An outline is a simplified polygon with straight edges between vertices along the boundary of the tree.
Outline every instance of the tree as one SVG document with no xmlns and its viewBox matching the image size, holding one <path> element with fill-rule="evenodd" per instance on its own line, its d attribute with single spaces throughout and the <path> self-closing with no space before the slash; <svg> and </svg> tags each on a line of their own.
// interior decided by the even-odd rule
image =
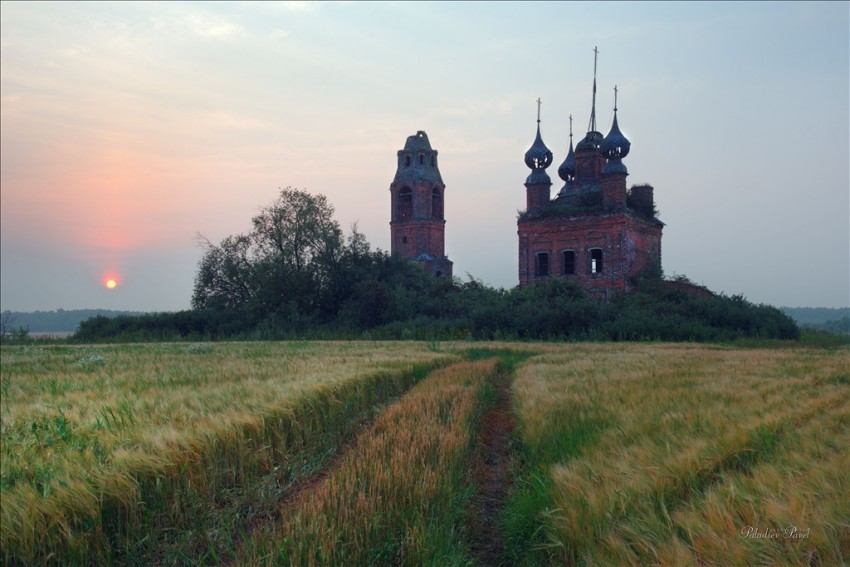
<svg viewBox="0 0 850 567">
<path fill-rule="evenodd" d="M 274 202 L 262 208 L 252 220 L 252 231 L 246 235 L 228 236 L 217 246 L 201 235 L 197 237 L 207 250 L 200 262 L 195 281 L 192 303 L 194 309 L 236 309 L 246 311 L 257 322 L 267 318 L 277 321 L 302 320 L 305 314 L 312 316 L 320 304 L 343 250 L 342 232 L 333 217 L 334 210 L 325 197 L 286 187 Z"/>
<path fill-rule="evenodd" d="M 342 234 L 338 224 L 333 218 L 334 210 L 323 195 L 311 195 L 303 191 L 287 188 L 282 190 L 277 200 L 270 205 L 261 209 L 259 214 L 252 219 L 253 229 L 252 235 L 263 257 L 276 256 L 283 266 L 297 273 L 332 262 L 341 250 Z"/>
<path fill-rule="evenodd" d="M 12 332 L 12 326 L 17 319 L 17 316 L 7 309 L 0 314 L 0 338 L 6 337 L 7 333 Z"/>
<path fill-rule="evenodd" d="M 224 239 L 219 246 L 215 245 L 199 233 L 196 237 L 207 250 L 199 265 L 194 287 L 192 306 L 196 309 L 233 309 L 243 307 L 258 290 L 255 262 L 256 258 L 251 236 L 241 235 L 230 236 Z"/>
</svg>

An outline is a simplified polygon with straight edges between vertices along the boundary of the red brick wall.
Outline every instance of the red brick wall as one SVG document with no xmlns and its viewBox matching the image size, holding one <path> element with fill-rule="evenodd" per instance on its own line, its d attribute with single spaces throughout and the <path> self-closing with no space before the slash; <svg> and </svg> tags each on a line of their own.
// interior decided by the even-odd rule
<svg viewBox="0 0 850 567">
<path fill-rule="evenodd" d="M 444 236 L 445 220 L 430 219 L 428 220 L 416 220 L 391 222 L 391 254 L 406 258 L 412 258 L 424 252 L 436 257 L 445 257 L 444 246 Z"/>
<path fill-rule="evenodd" d="M 527 211 L 534 211 L 538 210 L 545 205 L 549 204 L 550 200 L 550 193 L 551 183 L 546 182 L 544 183 L 534 183 L 532 184 L 526 183 L 527 203 Z"/>
<path fill-rule="evenodd" d="M 629 280 L 653 262 L 660 262 L 661 226 L 653 222 L 643 220 L 624 213 L 615 213 L 570 217 L 552 217 L 518 222 L 519 250 L 519 281 L 521 286 L 532 282 L 555 277 L 573 277 L 590 293 L 607 298 L 613 290 L 630 290 Z M 542 277 L 535 275 L 536 255 L 540 252 L 549 253 L 549 276 Z M 590 250 L 596 248 L 603 251 L 603 270 L 599 273 L 590 274 Z M 575 275 L 563 276 L 563 250 L 573 250 L 575 254 Z"/>
<path fill-rule="evenodd" d="M 408 259 L 414 259 L 424 253 L 436 258 L 433 262 L 423 264 L 423 267 L 435 273 L 451 277 L 452 263 L 445 258 L 445 226 L 446 222 L 442 216 L 445 210 L 444 195 L 444 187 L 438 183 L 422 181 L 415 183 L 401 181 L 390 186 L 391 196 L 391 254 Z M 400 206 L 399 192 L 410 188 L 412 199 L 412 205 L 406 217 L 401 214 L 404 208 Z M 433 208 L 435 187 L 439 193 L 438 211 Z M 435 217 L 435 211 L 439 216 Z"/>
</svg>

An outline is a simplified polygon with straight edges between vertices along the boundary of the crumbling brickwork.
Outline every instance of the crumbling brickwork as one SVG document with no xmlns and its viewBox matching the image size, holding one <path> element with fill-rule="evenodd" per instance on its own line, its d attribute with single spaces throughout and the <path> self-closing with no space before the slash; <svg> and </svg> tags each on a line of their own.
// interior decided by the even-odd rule
<svg viewBox="0 0 850 567">
<path fill-rule="evenodd" d="M 437 276 L 452 277 L 452 262 L 445 256 L 445 186 L 439 171 L 437 160 L 438 152 L 431 148 L 426 132 L 420 131 L 408 137 L 403 150 L 398 150 L 398 162 L 396 174 L 390 187 L 391 197 L 391 254 L 417 262 L 425 269 Z"/>
<path fill-rule="evenodd" d="M 608 300 L 614 292 L 631 290 L 640 274 L 661 266 L 661 237 L 664 224 L 656 217 L 653 186 L 639 185 L 627 190 L 626 183 L 628 172 L 621 160 L 629 154 L 630 142 L 619 131 L 615 101 L 613 126 L 605 138 L 595 130 L 595 83 L 594 79 L 594 108 L 591 114 L 591 127 L 583 139 L 573 148 L 571 131 L 568 155 L 557 171 L 565 184 L 554 198 L 550 198 L 551 181 L 545 170 L 552 161 L 552 154 L 542 141 L 538 105 L 538 123 L 536 140 L 526 154 L 525 161 L 532 171 L 525 182 L 527 209 L 518 217 L 518 277 L 520 286 L 557 277 L 572 278 L 593 296 Z"/>
</svg>

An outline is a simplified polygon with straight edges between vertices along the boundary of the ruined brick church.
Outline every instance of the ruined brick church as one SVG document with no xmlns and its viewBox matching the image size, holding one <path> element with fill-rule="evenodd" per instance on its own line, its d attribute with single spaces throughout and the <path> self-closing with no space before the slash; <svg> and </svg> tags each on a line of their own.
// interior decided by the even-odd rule
<svg viewBox="0 0 850 567">
<path fill-rule="evenodd" d="M 614 291 L 631 291 L 637 276 L 660 267 L 662 224 L 656 215 L 652 185 L 626 186 L 627 169 L 622 161 L 629 153 L 630 143 L 619 129 L 617 117 L 616 86 L 613 123 L 609 132 L 604 138 L 596 129 L 596 80 L 594 68 L 593 97 L 588 132 L 574 148 L 571 117 L 569 150 L 557 173 L 564 183 L 554 198 L 550 197 L 551 181 L 545 170 L 552 163 L 553 155 L 543 142 L 540 131 L 540 103 L 538 99 L 537 137 L 525 156 L 525 163 L 532 170 L 525 183 L 527 209 L 519 215 L 517 222 L 519 243 L 518 270 L 520 286 L 555 277 L 572 278 L 592 296 L 607 300 Z"/>
<path fill-rule="evenodd" d="M 438 152 L 431 147 L 427 134 L 419 130 L 415 135 L 409 136 L 403 149 L 398 151 L 397 171 L 390 187 L 391 197 L 391 254 L 417 262 L 426 270 L 437 276 L 452 277 L 452 262 L 445 256 L 444 247 L 445 220 L 444 215 L 444 195 L 445 187 L 437 163 Z"/>
<path fill-rule="evenodd" d="M 645 184 L 626 187 L 628 171 L 622 160 L 629 154 L 630 143 L 619 129 L 617 117 L 617 94 L 615 86 L 614 119 L 609 133 L 604 137 L 596 130 L 596 72 L 594 63 L 593 97 L 588 132 L 574 148 L 571 116 L 569 151 L 557 171 L 564 184 L 553 199 L 550 194 L 552 183 L 546 171 L 553 161 L 553 155 L 543 142 L 540 131 L 540 103 L 538 99 L 537 133 L 534 142 L 525 155 L 525 163 L 532 170 L 525 183 L 527 208 L 518 215 L 518 277 L 520 286 L 553 278 L 571 278 L 592 296 L 607 300 L 616 291 L 630 291 L 641 274 L 660 269 L 662 223 L 656 216 L 653 187 Z M 445 255 L 444 185 L 437 163 L 437 151 L 432 148 L 424 131 L 408 137 L 403 149 L 398 151 L 398 166 L 391 186 L 391 254 L 417 262 L 434 275 L 452 277 L 452 263 Z"/>
</svg>

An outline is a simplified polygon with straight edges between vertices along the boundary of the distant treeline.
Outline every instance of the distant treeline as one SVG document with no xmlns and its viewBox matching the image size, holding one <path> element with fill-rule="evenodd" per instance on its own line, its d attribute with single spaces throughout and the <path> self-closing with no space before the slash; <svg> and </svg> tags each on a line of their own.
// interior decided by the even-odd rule
<svg viewBox="0 0 850 567">
<path fill-rule="evenodd" d="M 782 311 L 793 318 L 801 327 L 812 330 L 837 334 L 846 334 L 850 333 L 850 308 L 799 308 L 781 307 Z"/>
<path fill-rule="evenodd" d="M 6 310 L 0 314 L 1 330 L 6 333 L 19 329 L 25 329 L 32 333 L 67 332 L 75 332 L 82 321 L 100 316 L 111 318 L 121 315 L 130 316 L 136 316 L 143 313 L 138 311 L 125 311 L 101 309 L 87 309 L 69 310 L 59 309 L 54 311 L 21 312 Z"/>
</svg>

